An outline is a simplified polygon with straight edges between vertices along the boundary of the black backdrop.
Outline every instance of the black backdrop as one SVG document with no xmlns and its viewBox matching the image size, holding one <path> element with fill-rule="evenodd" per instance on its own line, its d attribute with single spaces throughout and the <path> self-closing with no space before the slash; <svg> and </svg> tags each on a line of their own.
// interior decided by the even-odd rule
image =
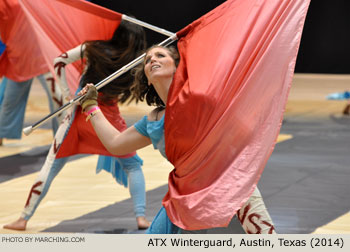
<svg viewBox="0 0 350 252">
<path fill-rule="evenodd" d="M 312 0 L 306 20 L 295 71 L 302 73 L 331 73 L 350 74 L 350 0 Z M 132 15 L 141 20 L 168 30 L 174 32 L 178 31 L 207 12 L 224 2 L 223 0 L 178 0 L 174 1 L 158 0 L 94 0 L 92 2 L 124 14 Z M 165 39 L 165 36 L 154 33 L 156 32 L 147 31 L 148 44 L 151 45 L 159 42 Z"/>
</svg>

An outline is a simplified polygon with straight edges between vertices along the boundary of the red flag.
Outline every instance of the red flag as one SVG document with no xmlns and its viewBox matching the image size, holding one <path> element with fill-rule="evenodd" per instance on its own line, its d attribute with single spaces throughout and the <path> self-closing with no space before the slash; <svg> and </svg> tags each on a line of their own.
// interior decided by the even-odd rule
<svg viewBox="0 0 350 252">
<path fill-rule="evenodd" d="M 169 191 L 163 200 L 163 204 L 171 221 L 179 227 L 191 230 L 227 226 L 233 216 L 247 200 L 255 188 L 268 159 L 272 152 L 281 126 L 282 117 L 291 83 L 303 26 L 310 0 L 290 0 L 286 1 L 274 0 L 232 0 L 226 2 L 177 33 L 179 39 L 178 46 L 181 59 L 169 93 L 165 118 L 166 155 L 176 168 L 169 175 Z"/>
<path fill-rule="evenodd" d="M 18 0 L 2 0 L 0 3 L 0 31 L 1 39 L 7 47 L 0 57 L 0 77 L 5 76 L 15 81 L 24 81 L 48 71 L 48 68 L 44 60 L 41 56 L 40 48 L 37 46 L 37 42 L 33 37 L 33 31 L 23 12 L 18 3 Z"/>
<path fill-rule="evenodd" d="M 43 0 L 39 1 L 23 0 L 19 0 L 22 7 L 34 31 L 43 56 L 51 72 L 54 73 L 53 66 L 53 61 L 55 57 L 68 50 L 88 40 L 108 39 L 112 37 L 113 33 L 120 23 L 121 19 L 121 14 L 83 0 Z M 78 63 L 66 66 L 67 81 L 73 94 L 77 88 L 82 68 Z"/>
<path fill-rule="evenodd" d="M 0 13 L 10 13 L 12 19 L 6 18 L 6 27 L 1 26 L 1 34 L 3 37 L 3 30 L 6 32 L 4 41 L 7 47 L 4 54 L 1 59 L 0 73 L 16 81 L 22 81 L 33 77 L 49 70 L 53 73 L 53 61 L 55 57 L 87 40 L 108 39 L 112 37 L 113 33 L 118 26 L 121 20 L 121 14 L 107 9 L 83 0 L 43 0 L 39 1 L 23 0 L 5 0 L 0 5 Z M 67 77 L 71 89 L 74 92 L 78 86 L 81 68 L 77 63 L 66 67 Z"/>
<path fill-rule="evenodd" d="M 25 0 L 19 0 L 21 6 L 25 13 L 29 23 L 35 32 L 36 39 L 41 50 L 42 56 L 52 72 L 54 73 L 53 66 L 53 60 L 62 53 L 82 43 L 87 40 L 103 40 L 110 39 L 121 21 L 121 14 L 115 12 L 96 5 L 83 0 L 43 0 L 39 1 Z M 82 153 L 106 155 L 112 156 L 102 144 L 99 140 L 91 124 L 85 122 L 86 116 L 81 113 L 80 108 L 78 108 L 75 114 L 74 120 L 57 154 L 57 158 L 70 156 L 76 154 Z M 111 106 L 106 106 L 100 105 L 105 115 L 112 124 L 121 131 L 126 129 L 125 121 L 121 119 L 117 104 Z M 80 61 L 65 67 L 67 79 L 73 94 L 76 90 L 79 83 L 81 68 Z M 132 153 L 121 157 L 130 157 L 136 153 Z"/>
</svg>

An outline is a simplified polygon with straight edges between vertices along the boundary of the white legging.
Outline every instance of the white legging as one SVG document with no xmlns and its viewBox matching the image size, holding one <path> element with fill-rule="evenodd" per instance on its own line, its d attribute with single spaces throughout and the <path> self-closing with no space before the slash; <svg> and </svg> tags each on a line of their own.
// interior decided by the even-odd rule
<svg viewBox="0 0 350 252">
<path fill-rule="evenodd" d="M 73 121 L 72 111 L 70 109 L 58 129 L 44 164 L 30 191 L 23 211 L 21 217 L 27 220 L 29 220 L 34 213 L 39 204 L 46 194 L 53 180 L 66 163 L 68 158 L 56 158 L 60 146 L 66 136 Z M 141 168 L 142 160 L 135 157 L 127 158 L 117 158 L 119 163 L 128 176 L 129 189 L 134 205 L 134 210 L 136 217 L 145 215 L 145 182 L 143 173 Z"/>
<path fill-rule="evenodd" d="M 257 186 L 253 193 L 249 199 L 237 213 L 237 217 L 241 223 L 243 228 L 247 234 L 271 234 L 276 233 L 274 227 L 272 220 L 267 210 L 259 190 Z"/>
</svg>

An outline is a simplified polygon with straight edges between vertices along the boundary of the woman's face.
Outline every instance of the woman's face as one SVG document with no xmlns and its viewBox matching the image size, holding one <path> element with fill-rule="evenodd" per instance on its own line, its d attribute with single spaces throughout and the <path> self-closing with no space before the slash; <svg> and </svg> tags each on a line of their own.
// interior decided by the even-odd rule
<svg viewBox="0 0 350 252">
<path fill-rule="evenodd" d="M 175 63 L 168 50 L 164 48 L 158 47 L 156 47 L 147 52 L 147 53 L 145 57 L 144 64 L 144 71 L 148 80 L 149 83 L 155 83 L 160 80 L 166 78 L 172 78 L 176 70 L 176 68 Z"/>
</svg>

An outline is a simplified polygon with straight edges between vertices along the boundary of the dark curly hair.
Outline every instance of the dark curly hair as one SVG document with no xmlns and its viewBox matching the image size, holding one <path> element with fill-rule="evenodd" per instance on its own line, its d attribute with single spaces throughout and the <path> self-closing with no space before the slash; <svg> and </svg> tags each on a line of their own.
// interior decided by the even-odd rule
<svg viewBox="0 0 350 252">
<path fill-rule="evenodd" d="M 112 38 L 109 40 L 103 40 L 87 41 L 84 43 L 86 47 L 82 55 L 82 60 L 84 56 L 87 60 L 87 67 L 81 78 L 81 87 L 84 87 L 88 83 L 92 83 L 96 84 L 100 81 L 109 76 L 139 56 L 146 47 L 145 32 L 141 26 L 122 20 L 119 26 L 114 33 Z M 99 90 L 103 95 L 98 98 L 103 104 L 111 104 L 117 100 L 121 103 L 126 102 L 130 97 L 130 101 L 134 99 L 129 88 L 133 82 L 133 77 L 129 71 L 128 71 Z"/>
<path fill-rule="evenodd" d="M 134 76 L 134 82 L 131 88 L 131 92 L 135 98 L 136 102 L 145 100 L 149 106 L 154 105 L 158 107 L 164 107 L 165 105 L 161 99 L 153 86 L 154 85 L 148 85 L 148 80 L 145 74 L 144 70 L 145 62 L 144 62 L 138 66 L 131 71 Z M 177 68 L 180 58 L 178 52 L 176 48 L 172 46 L 170 47 L 166 47 L 155 45 L 145 51 L 146 55 L 151 49 L 159 47 L 166 49 L 169 53 L 169 54 L 173 59 Z"/>
</svg>

